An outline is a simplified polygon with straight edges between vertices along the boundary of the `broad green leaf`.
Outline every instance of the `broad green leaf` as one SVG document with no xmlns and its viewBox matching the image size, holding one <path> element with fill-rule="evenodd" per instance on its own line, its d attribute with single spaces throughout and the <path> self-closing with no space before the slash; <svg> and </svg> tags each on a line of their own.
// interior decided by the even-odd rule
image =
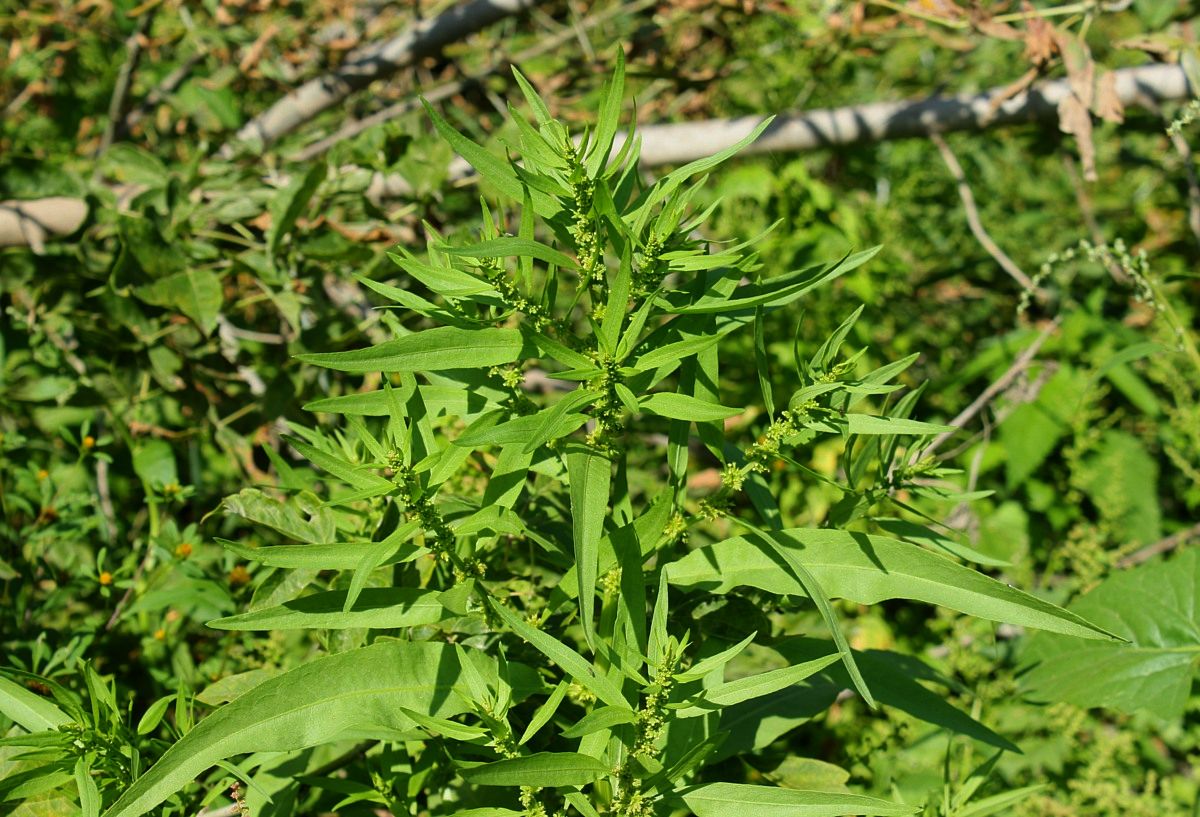
<svg viewBox="0 0 1200 817">
<path fill-rule="evenodd" d="M 611 463 L 606 458 L 590 452 L 570 452 L 566 457 L 569 483 L 575 562 L 577 568 L 581 622 L 589 644 L 593 643 L 594 635 L 593 624 L 599 555 L 598 546 L 604 532 L 604 521 L 608 513 L 611 478 Z"/>
<path fill-rule="evenodd" d="M 223 296 L 220 278 L 212 270 L 198 268 L 186 270 L 158 279 L 151 283 L 134 289 L 137 297 L 150 304 L 179 311 L 194 321 L 207 336 L 215 328 L 222 303 Z"/>
<path fill-rule="evenodd" d="M 596 670 L 583 656 L 551 635 L 534 627 L 504 605 L 490 597 L 488 602 L 514 632 L 557 664 L 578 682 L 593 692 L 601 700 L 616 707 L 631 708 L 618 687 L 605 675 Z"/>
<path fill-rule="evenodd" d="M 236 494 L 225 498 L 222 504 L 223 511 L 273 529 L 296 541 L 316 543 L 331 541 L 335 527 L 329 511 L 318 507 L 316 498 L 309 494 L 313 507 L 308 519 L 303 518 L 299 500 L 304 494 L 286 503 L 277 501 L 258 489 L 246 488 Z"/>
<path fill-rule="evenodd" d="M 302 361 L 326 368 L 353 373 L 431 371 L 461 368 L 484 368 L 511 363 L 521 358 L 525 352 L 525 342 L 519 330 L 507 328 L 464 329 L 450 325 L 429 329 L 364 349 L 344 352 L 305 354 L 296 356 Z"/>
<path fill-rule="evenodd" d="M 728 407 L 683 394 L 668 392 L 658 392 L 639 399 L 639 406 L 646 411 L 671 419 L 695 422 L 708 422 L 724 420 L 742 413 L 743 409 Z"/>
<path fill-rule="evenodd" d="M 699 698 L 675 712 L 677 717 L 692 717 L 702 715 L 752 699 L 767 695 L 795 684 L 811 676 L 843 658 L 839 651 L 815 660 L 742 678 L 705 689 Z"/>
<path fill-rule="evenodd" d="M 451 616 L 439 599 L 439 591 L 404 587 L 388 588 L 363 588 L 351 609 L 345 610 L 346 591 L 325 591 L 298 598 L 280 605 L 210 621 L 207 626 L 221 630 L 235 630 L 342 629 L 357 628 L 384 629 L 432 624 Z"/>
<path fill-rule="evenodd" d="M 1010 562 L 989 556 L 961 543 L 926 526 L 900 519 L 876 518 L 873 522 L 887 533 L 898 538 L 938 550 L 968 561 L 987 566 L 1002 567 L 1011 566 Z"/>
<path fill-rule="evenodd" d="M 1128 432 L 1111 429 L 1104 432 L 1091 452 L 1073 468 L 1073 477 L 1099 512 L 1100 517 L 1111 528 L 1114 539 L 1127 544 L 1148 544 L 1161 538 L 1161 507 L 1158 483 L 1159 472 L 1158 463 L 1138 437 Z"/>
<path fill-rule="evenodd" d="M 39 732 L 56 729 L 60 726 L 72 722 L 70 718 L 55 704 L 7 678 L 0 676 L 0 712 L 29 732 Z"/>
<path fill-rule="evenodd" d="M 143 442 L 133 450 L 132 463 L 134 470 L 138 477 L 149 489 L 160 491 L 166 486 L 173 484 L 178 485 L 178 474 L 175 457 L 176 451 L 167 441 L 151 439 Z"/>
<path fill-rule="evenodd" d="M 527 756 L 507 759 L 459 770 L 463 777 L 472 784 L 482 786 L 525 786 L 553 788 L 584 785 L 609 774 L 612 770 L 599 760 L 583 754 L 565 752 L 557 753 L 543 752 Z"/>
<path fill-rule="evenodd" d="M 1178 720 L 1186 709 L 1200 657 L 1200 551 L 1191 549 L 1169 560 L 1148 563 L 1113 575 L 1068 607 L 1073 612 L 1127 639 L 1129 643 L 1083 643 L 1063 636 L 1036 634 L 1021 657 L 1032 669 L 1022 677 L 1022 685 L 1040 700 L 1064 701 L 1083 707 L 1106 707 L 1129 713 L 1142 708 L 1165 720 Z"/>
<path fill-rule="evenodd" d="M 285 752 L 362 735 L 381 735 L 410 728 L 415 724 L 400 711 L 404 708 L 444 719 L 466 711 L 467 704 L 451 692 L 461 670 L 453 649 L 444 643 L 383 641 L 373 645 L 313 660 L 264 682 L 199 722 L 165 753 L 145 774 L 135 780 L 105 813 L 105 817 L 135 817 L 147 813 L 216 764 L 236 754 L 256 752 Z M 477 669 L 495 678 L 495 663 L 474 650 L 469 655 Z M 538 683 L 527 671 L 521 689 L 527 695 Z"/>
<path fill-rule="evenodd" d="M 845 815 L 872 815 L 895 816 L 915 814 L 919 808 L 861 795 L 833 792 L 795 790 L 745 784 L 721 783 L 708 783 L 687 788 L 675 794 L 697 817 L 841 817 Z"/>
<path fill-rule="evenodd" d="M 977 617 L 1093 639 L 1110 639 L 1112 634 L 1078 614 L 1066 610 L 990 578 L 939 555 L 889 538 L 829 529 L 791 529 L 773 534 L 811 571 L 830 598 L 844 598 L 862 604 L 874 604 L 886 599 L 905 598 L 948 607 Z M 687 587 L 698 586 L 721 594 L 736 586 L 753 586 L 776 594 L 806 594 L 802 585 L 777 560 L 741 536 L 695 550 L 666 568 L 673 584 Z"/>
</svg>

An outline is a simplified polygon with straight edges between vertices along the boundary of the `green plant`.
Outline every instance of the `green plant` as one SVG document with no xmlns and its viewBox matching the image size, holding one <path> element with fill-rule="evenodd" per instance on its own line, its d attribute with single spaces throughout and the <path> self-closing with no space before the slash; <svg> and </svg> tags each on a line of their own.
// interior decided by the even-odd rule
<svg viewBox="0 0 1200 817">
<path fill-rule="evenodd" d="M 306 408 L 342 418 L 337 429 L 293 427 L 290 447 L 326 477 L 268 451 L 280 480 L 275 493 L 249 487 L 226 501 L 226 509 L 300 544 L 223 543 L 232 554 L 254 564 L 252 610 L 210 622 L 219 631 L 321 632 L 326 654 L 277 676 L 246 678 L 242 693 L 204 719 L 176 716 L 179 738 L 144 775 L 123 759 L 102 793 L 91 773 L 105 771 L 92 741 L 63 742 L 53 725 L 120 736 L 102 755 L 128 759 L 134 745 L 115 705 L 101 724 L 95 687 L 92 721 L 10 684 L 0 689 L 3 711 L 32 733 L 20 740 L 53 743 L 53 771 L 72 767 L 86 814 L 94 814 L 123 774 L 136 777 L 105 814 L 185 813 L 197 795 L 177 795 L 211 768 L 220 777 L 247 778 L 251 808 L 266 794 L 380 804 L 394 813 L 645 815 L 689 811 L 701 817 L 741 814 L 909 814 L 923 806 L 850 793 L 837 775 L 813 773 L 806 787 L 765 786 L 733 757 L 749 757 L 833 703 L 844 689 L 1004 750 L 1013 745 L 916 682 L 933 676 L 920 662 L 850 647 L 832 600 L 864 605 L 907 598 L 1010 624 L 1101 640 L 1112 636 L 1088 620 L 970 569 L 935 550 L 973 555 L 926 530 L 929 547 L 869 532 L 874 508 L 914 495 L 958 501 L 953 472 L 917 455 L 923 438 L 954 429 L 909 419 L 921 390 L 908 391 L 882 414 L 868 409 L 902 390 L 897 381 L 916 356 L 862 371 L 862 352 L 842 354 L 859 311 L 810 351 L 798 341 L 792 351 L 800 388 L 777 406 L 763 321 L 872 257 L 873 250 L 788 273 L 767 276 L 748 242 L 716 250 L 698 233 L 708 214 L 689 209 L 706 172 L 734 154 L 742 144 L 642 185 L 633 138 L 612 155 L 624 90 L 620 61 L 594 129 L 576 143 L 522 76 L 517 76 L 535 121 L 515 113 L 521 162 L 503 161 L 461 135 L 429 109 L 436 128 L 507 204 L 500 210 L 485 203 L 478 242 L 446 243 L 430 225 L 425 259 L 398 248 L 392 259 L 431 296 L 365 278 L 361 282 L 398 308 L 385 319 L 399 337 L 364 349 L 303 355 L 309 364 L 378 380 L 382 388 L 321 398 Z M 793 480 L 825 480 L 843 496 L 823 528 L 790 527 L 765 478 L 781 466 Z M 749 334 L 763 411 L 721 403 L 721 369 L 751 364 L 721 354 L 736 331 Z M 833 481 L 801 465 L 796 454 L 830 439 L 841 444 L 843 481 Z M 962 814 L 992 767 L 985 763 L 933 811 Z M 737 416 L 758 424 L 754 435 L 725 424 Z M 700 467 L 714 468 L 720 478 L 703 487 Z M 296 753 L 290 772 L 271 753 Z"/>
</svg>

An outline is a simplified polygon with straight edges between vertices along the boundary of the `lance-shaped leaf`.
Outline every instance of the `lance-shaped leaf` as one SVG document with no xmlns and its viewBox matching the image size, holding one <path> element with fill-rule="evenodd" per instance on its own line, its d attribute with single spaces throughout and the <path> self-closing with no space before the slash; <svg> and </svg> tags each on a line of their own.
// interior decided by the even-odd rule
<svg viewBox="0 0 1200 817">
<path fill-rule="evenodd" d="M 917 435 L 928 435 L 956 431 L 955 427 L 929 423 L 907 419 L 860 414 L 850 414 L 846 417 L 848 429 L 851 434 L 866 435 L 889 435 L 894 434 Z"/>
<path fill-rule="evenodd" d="M 254 631 L 300 629 L 343 629 L 356 628 L 387 629 L 432 624 L 451 616 L 439 599 L 441 593 L 434 590 L 403 587 L 363 589 L 349 610 L 345 604 L 349 591 L 326 591 L 291 600 L 283 604 L 211 621 L 206 626 L 221 630 L 250 630 Z"/>
<path fill-rule="evenodd" d="M 321 367 L 353 373 L 421 371 L 435 371 L 453 369 L 485 368 L 507 364 L 519 359 L 525 354 L 525 342 L 519 330 L 511 328 L 466 329 L 452 326 L 443 326 L 429 329 L 364 349 L 342 352 L 297 355 L 298 359 Z"/>
<path fill-rule="evenodd" d="M 725 783 L 711 783 L 686 788 L 673 796 L 686 805 L 696 817 L 842 817 L 846 815 L 869 815 L 894 816 L 914 814 L 920 809 L 916 807 L 866 796 L 846 793 L 796 790 L 756 785 Z"/>
<path fill-rule="evenodd" d="M 527 756 L 507 759 L 463 769 L 459 772 L 470 783 L 481 786 L 525 786 L 553 788 L 584 785 L 609 774 L 611 770 L 599 760 L 590 756 L 576 753 L 555 753 L 543 752 Z"/>
<path fill-rule="evenodd" d="M 449 255 L 474 258 L 529 257 L 564 268 L 573 268 L 576 264 L 571 258 L 560 251 L 534 240 L 514 237 L 501 237 L 466 246 L 453 246 L 445 245 L 438 247 L 440 251 Z"/>
<path fill-rule="evenodd" d="M 679 393 L 659 392 L 647 396 L 639 400 L 639 406 L 644 410 L 668 418 L 685 421 L 700 422 L 710 422 L 723 420 L 740 414 L 743 410 L 722 405 Z"/>
<path fill-rule="evenodd" d="M 0 675 L 0 712 L 30 732 L 38 732 L 56 729 L 61 725 L 71 722 L 71 718 L 52 702 Z"/>
<path fill-rule="evenodd" d="M 829 529 L 793 529 L 772 533 L 777 542 L 793 551 L 831 598 L 844 598 L 862 604 L 874 604 L 886 599 L 907 598 L 947 607 L 981 618 L 1093 639 L 1111 639 L 1114 635 L 1084 617 L 992 579 L 941 556 L 889 538 Z M 802 585 L 786 568 L 785 564 L 743 537 L 734 537 L 694 551 L 667 567 L 671 582 L 681 586 L 700 586 L 720 594 L 736 586 L 751 586 L 779 594 L 807 595 Z"/>
<path fill-rule="evenodd" d="M 588 643 L 592 645 L 594 637 L 594 624 L 595 590 L 598 572 L 599 542 L 603 535 L 604 520 L 607 515 L 611 478 L 611 464 L 607 459 L 591 452 L 572 452 L 566 456 L 570 490 L 570 500 L 575 558 L 579 582 L 579 601 L 581 620 Z"/>
<path fill-rule="evenodd" d="M 556 663 L 579 683 L 594 693 L 601 700 L 608 704 L 628 709 L 630 705 L 614 682 L 594 668 L 582 655 L 549 634 L 534 627 L 504 605 L 489 597 L 488 602 L 514 632 Z"/>
<path fill-rule="evenodd" d="M 444 643 L 383 641 L 370 646 L 320 658 L 264 682 L 201 721 L 168 750 L 144 775 L 135 779 L 104 817 L 136 817 L 152 810 L 212 766 L 236 754 L 256 752 L 284 752 L 348 738 L 412 728 L 415 724 L 401 710 L 407 709 L 441 719 L 465 712 L 468 704 L 451 691 L 461 672 L 455 650 Z M 540 685 L 527 667 L 510 664 L 509 671 L 519 676 L 519 696 L 527 695 Z M 468 655 L 478 671 L 494 681 L 498 672 L 494 660 L 472 650 Z"/>
<path fill-rule="evenodd" d="M 841 653 L 834 653 L 811 661 L 734 680 L 704 690 L 700 697 L 674 713 L 679 717 L 694 717 L 770 694 L 793 685 L 819 672 L 842 658 Z"/>
</svg>

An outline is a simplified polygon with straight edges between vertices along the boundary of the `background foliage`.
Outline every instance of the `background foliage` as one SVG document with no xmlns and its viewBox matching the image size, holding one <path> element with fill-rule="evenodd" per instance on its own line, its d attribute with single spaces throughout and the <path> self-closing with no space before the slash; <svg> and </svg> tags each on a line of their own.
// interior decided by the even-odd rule
<svg viewBox="0 0 1200 817">
<path fill-rule="evenodd" d="M 3 541 L 0 640 L 5 678 L 40 695 L 78 701 L 92 776 L 56 760 L 52 776 L 30 746 L 0 744 L 0 797 L 19 814 L 62 814 L 111 805 L 126 784 L 212 708 L 321 652 L 342 653 L 367 638 L 355 630 L 218 630 L 205 622 L 292 601 L 319 577 L 265 567 L 218 543 L 332 542 L 341 521 L 307 492 L 320 478 L 282 437 L 318 425 L 306 403 L 359 391 L 364 378 L 312 366 L 296 356 L 363 347 L 390 338 L 398 323 L 361 279 L 410 286 L 386 255 L 397 244 L 420 253 L 433 231 L 463 245 L 480 238 L 479 188 L 448 179 L 452 154 L 419 106 L 303 162 L 292 157 L 348 120 L 465 76 L 484 75 L 435 105 L 456 128 L 488 145 L 521 140 L 501 101 L 521 98 L 504 60 L 559 35 L 561 46 L 519 62 L 556 114 L 579 129 L 593 121 L 619 43 L 641 123 L 811 108 L 1006 85 L 1034 67 L 1044 76 L 1064 76 L 1084 45 L 1100 70 L 1190 54 L 1196 8 L 1188 2 L 1033 4 L 1044 18 L 1014 4 L 886 3 L 552 3 L 486 30 L 328 112 L 262 153 L 220 150 L 236 130 L 291 88 L 344 62 L 352 48 L 405 30 L 414 15 L 398 3 L 36 3 L 0 13 L 8 49 L 0 82 L 0 190 L 3 198 L 83 197 L 90 213 L 78 232 L 39 248 L 0 249 Z M 1196 806 L 1200 728 L 1193 688 L 1197 639 L 1195 538 L 1200 489 L 1200 366 L 1195 337 L 1197 235 L 1190 125 L 1167 132 L 1183 108 L 1125 110 L 1122 123 L 1095 122 L 1095 181 L 1087 180 L 1087 144 L 1049 124 L 948 135 L 991 237 L 1047 294 L 1028 296 L 972 235 L 953 176 L 935 145 L 923 139 L 732 160 L 714 171 L 692 206 L 713 208 L 704 236 L 741 243 L 782 222 L 753 246 L 772 275 L 881 243 L 880 255 L 790 309 L 763 318 L 763 350 L 778 401 L 803 385 L 796 366 L 862 304 L 846 342 L 858 374 L 918 353 L 902 381 L 921 391 L 919 418 L 950 422 L 1036 342 L 1036 355 L 939 453 L 977 499 L 900 495 L 955 532 L 949 543 L 990 574 L 1074 610 L 1134 643 L 1137 651 L 1001 626 L 909 602 L 835 605 L 855 650 L 891 650 L 923 661 L 949 701 L 1016 747 L 991 766 L 981 795 L 1022 794 L 991 812 L 1029 815 L 1185 813 Z M 856 791 L 964 815 L 952 800 L 993 749 L 890 705 L 874 710 L 845 695 L 755 752 L 722 759 L 720 779 Z M 345 758 L 332 751 L 306 758 L 306 766 L 218 767 L 171 802 L 175 814 L 224 803 L 229 781 L 253 774 L 245 796 L 257 815 L 374 808 L 391 757 Z M 769 480 L 789 526 L 867 528 L 867 517 L 912 515 L 826 484 L 848 478 L 843 442 L 832 436 L 804 449 L 805 479 L 784 471 Z M 703 618 L 732 642 L 760 631 L 738 671 L 747 675 L 797 660 L 772 636 L 821 626 L 811 612 L 790 613 L 737 593 Z M 764 425 L 752 332 L 725 342 L 721 403 L 752 408 L 727 422 L 749 438 Z M 123 127 L 105 148 L 110 105 L 133 41 L 139 42 Z M 399 174 L 413 189 L 407 197 L 380 196 L 375 174 Z M 719 486 L 719 463 L 696 457 L 690 484 Z M 416 791 L 429 770 L 412 767 L 401 778 Z"/>
</svg>

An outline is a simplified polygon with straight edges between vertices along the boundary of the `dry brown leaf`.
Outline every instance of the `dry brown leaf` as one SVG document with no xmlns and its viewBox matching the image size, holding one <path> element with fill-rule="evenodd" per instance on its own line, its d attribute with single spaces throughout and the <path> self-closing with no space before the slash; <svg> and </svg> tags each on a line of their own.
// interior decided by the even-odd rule
<svg viewBox="0 0 1200 817">
<path fill-rule="evenodd" d="M 1053 26 L 1040 16 L 1034 14 L 1027 18 L 1025 37 L 1025 55 L 1034 65 L 1043 65 L 1053 57 L 1057 49 Z M 1032 6 L 1027 1 L 1022 4 L 1023 10 L 1028 13 L 1034 11 Z"/>
<path fill-rule="evenodd" d="M 1072 94 L 1065 97 L 1058 105 L 1059 122 L 1061 131 L 1075 136 L 1085 179 L 1094 182 L 1098 179 L 1095 164 L 1095 151 L 1092 135 L 1092 124 L 1089 110 L 1076 95 Z"/>
<path fill-rule="evenodd" d="M 1116 75 L 1109 70 L 1101 76 L 1097 86 L 1097 95 L 1094 105 L 1094 112 L 1103 120 L 1119 124 L 1124 121 L 1124 107 L 1116 89 Z"/>
<path fill-rule="evenodd" d="M 1093 102 L 1095 90 L 1095 64 L 1086 45 L 1082 40 L 1059 29 L 1053 29 L 1056 44 L 1063 57 L 1064 65 L 1067 71 L 1069 84 L 1073 93 L 1086 108 L 1090 108 Z"/>
</svg>

